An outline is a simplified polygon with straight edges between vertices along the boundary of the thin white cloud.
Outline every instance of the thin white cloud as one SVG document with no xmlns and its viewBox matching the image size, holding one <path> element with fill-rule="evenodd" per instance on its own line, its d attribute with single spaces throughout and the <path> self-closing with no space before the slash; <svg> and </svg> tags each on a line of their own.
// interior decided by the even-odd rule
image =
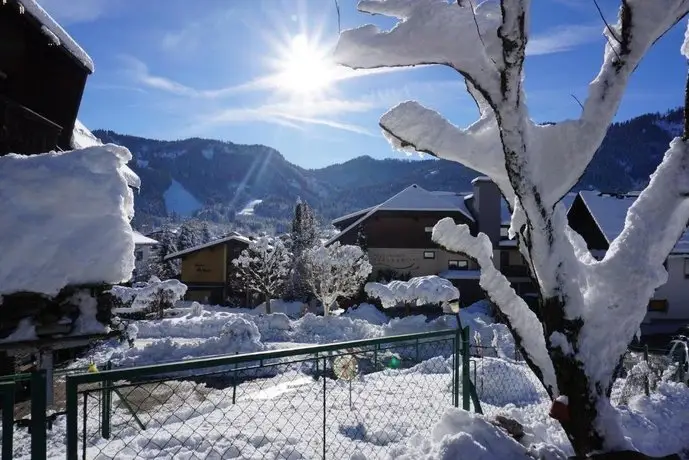
<svg viewBox="0 0 689 460">
<path fill-rule="evenodd" d="M 550 29 L 542 33 L 534 35 L 529 40 L 527 47 L 527 54 L 531 56 L 558 53 L 568 51 L 582 45 L 594 42 L 602 38 L 603 26 L 599 24 L 590 24 L 588 25 L 565 25 Z"/>
<path fill-rule="evenodd" d="M 41 0 L 40 4 L 50 15 L 63 24 L 90 22 L 109 14 L 119 9 L 125 3 L 121 0 Z"/>
</svg>

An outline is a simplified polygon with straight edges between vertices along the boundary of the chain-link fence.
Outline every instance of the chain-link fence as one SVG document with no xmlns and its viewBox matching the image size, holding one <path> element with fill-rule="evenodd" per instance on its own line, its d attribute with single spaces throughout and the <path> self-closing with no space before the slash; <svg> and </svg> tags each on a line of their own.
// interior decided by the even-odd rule
<svg viewBox="0 0 689 460">
<path fill-rule="evenodd" d="M 463 358 L 460 331 L 452 330 L 284 350 L 192 360 L 184 362 L 79 375 L 67 378 L 67 458 L 232 458 L 240 455 L 255 458 L 345 458 L 359 453 L 367 458 L 386 458 L 395 444 L 412 435 L 427 431 L 447 408 L 461 405 L 470 410 L 468 399 L 462 392 L 462 386 L 471 387 L 461 367 L 468 368 L 468 355 Z"/>
</svg>

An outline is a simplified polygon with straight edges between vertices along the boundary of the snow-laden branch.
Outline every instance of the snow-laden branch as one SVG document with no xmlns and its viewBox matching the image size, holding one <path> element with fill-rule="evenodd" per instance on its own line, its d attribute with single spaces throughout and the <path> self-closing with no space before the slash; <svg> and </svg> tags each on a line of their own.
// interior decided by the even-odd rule
<svg viewBox="0 0 689 460">
<path fill-rule="evenodd" d="M 550 388 L 551 393 L 555 396 L 559 394 L 553 364 L 548 354 L 542 327 L 536 315 L 516 293 L 505 276 L 495 268 L 492 258 L 493 252 L 492 244 L 486 234 L 481 233 L 476 237 L 471 235 L 468 226 L 455 224 L 452 218 L 444 218 L 434 226 L 432 237 L 433 241 L 451 251 L 465 254 L 476 260 L 481 269 L 480 284 L 490 298 L 508 319 L 511 326 L 518 336 L 522 346 L 533 364 L 541 371 L 542 379 L 545 386 Z"/>
<path fill-rule="evenodd" d="M 587 363 L 589 375 L 604 383 L 610 378 L 609 369 L 638 331 L 638 327 L 647 312 L 647 303 L 656 289 L 667 281 L 667 274 L 663 263 L 686 228 L 689 216 L 689 142 L 676 138 L 672 142 L 661 163 L 652 176 L 650 183 L 628 210 L 623 231 L 611 244 L 604 259 L 598 264 L 594 265 L 588 281 L 589 305 L 597 305 L 584 312 L 585 324 L 579 341 L 580 351 L 584 356 L 603 356 L 607 359 L 591 360 L 584 358 L 583 362 Z M 615 341 L 607 340 L 611 334 L 619 339 Z M 610 352 L 602 355 L 601 350 Z"/>
<path fill-rule="evenodd" d="M 587 98 L 580 119 L 568 120 L 555 125 L 538 127 L 533 152 L 540 154 L 532 160 L 545 172 L 541 178 L 543 189 L 548 191 L 547 203 L 557 201 L 571 189 L 583 174 L 601 143 L 616 113 L 630 77 L 649 48 L 673 26 L 689 12 L 689 0 L 627 0 L 622 3 L 617 24 L 611 26 L 614 36 L 608 28 L 603 29 L 607 42 L 600 71 L 596 77 L 589 85 Z M 549 171 L 567 171 L 567 174 L 554 177 Z M 557 144 L 557 149 L 543 148 Z"/>
<path fill-rule="evenodd" d="M 362 12 L 392 16 L 400 20 L 391 31 L 380 31 L 374 24 L 342 32 L 335 53 L 335 61 L 353 69 L 367 69 L 383 67 L 401 67 L 434 64 L 450 66 L 473 82 L 480 82 L 480 91 L 488 101 L 496 100 L 500 92 L 499 69 L 502 65 L 500 45 L 497 38 L 497 28 L 500 23 L 500 11 L 493 2 L 484 2 L 475 8 L 471 5 L 461 6 L 455 2 L 449 3 L 445 0 L 361 0 L 357 7 Z"/>
</svg>

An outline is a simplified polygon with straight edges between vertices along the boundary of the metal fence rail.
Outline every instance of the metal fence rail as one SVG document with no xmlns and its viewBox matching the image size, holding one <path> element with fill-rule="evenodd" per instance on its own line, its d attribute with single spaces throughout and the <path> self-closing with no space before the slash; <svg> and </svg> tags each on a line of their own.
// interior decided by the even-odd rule
<svg viewBox="0 0 689 460">
<path fill-rule="evenodd" d="M 449 406 L 470 409 L 471 383 L 469 379 L 468 329 L 423 333 L 248 354 L 197 359 L 182 362 L 67 376 L 67 458 L 109 458 L 151 456 L 157 453 L 170 457 L 187 454 L 192 457 L 226 458 L 249 452 L 257 458 L 342 458 L 358 451 L 370 458 L 386 458 L 391 446 L 402 439 L 428 430 Z M 421 366 L 412 372 L 407 369 L 416 365 Z"/>
</svg>

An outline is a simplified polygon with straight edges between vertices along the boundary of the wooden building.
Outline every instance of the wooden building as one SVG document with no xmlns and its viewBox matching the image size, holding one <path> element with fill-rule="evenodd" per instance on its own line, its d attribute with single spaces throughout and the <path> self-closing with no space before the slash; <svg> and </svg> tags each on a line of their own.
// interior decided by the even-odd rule
<svg viewBox="0 0 689 460">
<path fill-rule="evenodd" d="M 234 232 L 223 238 L 168 255 L 164 260 L 181 259 L 181 273 L 180 280 L 189 287 L 185 299 L 198 301 L 203 303 L 216 304 L 226 304 L 229 298 L 236 297 L 247 298 L 248 293 L 233 290 L 233 276 L 236 270 L 231 261 L 238 257 L 241 252 L 248 247 L 250 240 L 239 234 Z"/>
<path fill-rule="evenodd" d="M 527 267 L 514 241 L 506 238 L 509 222 L 509 211 L 496 185 L 486 177 L 479 177 L 472 181 L 473 191 L 465 193 L 441 191 L 428 191 L 417 185 L 412 185 L 380 204 L 340 217 L 331 223 L 342 231 L 325 244 L 337 242 L 360 245 L 366 250 L 373 269 L 373 279 L 402 279 L 416 276 L 437 275 L 451 280 L 460 290 L 462 304 L 468 304 L 485 297 L 479 285 L 480 272 L 476 263 L 465 255 L 448 251 L 433 242 L 431 236 L 433 227 L 441 218 L 450 217 L 458 224 L 468 224 L 473 235 L 482 232 L 487 234 L 493 244 L 495 263 L 510 280 L 519 294 L 527 295 L 534 292 Z"/>
<path fill-rule="evenodd" d="M 93 63 L 80 46 L 48 15 L 32 0 L 6 0 L 0 2 L 0 155 L 10 153 L 34 154 L 54 150 L 69 150 L 76 119 L 88 75 L 93 72 Z"/>
</svg>

